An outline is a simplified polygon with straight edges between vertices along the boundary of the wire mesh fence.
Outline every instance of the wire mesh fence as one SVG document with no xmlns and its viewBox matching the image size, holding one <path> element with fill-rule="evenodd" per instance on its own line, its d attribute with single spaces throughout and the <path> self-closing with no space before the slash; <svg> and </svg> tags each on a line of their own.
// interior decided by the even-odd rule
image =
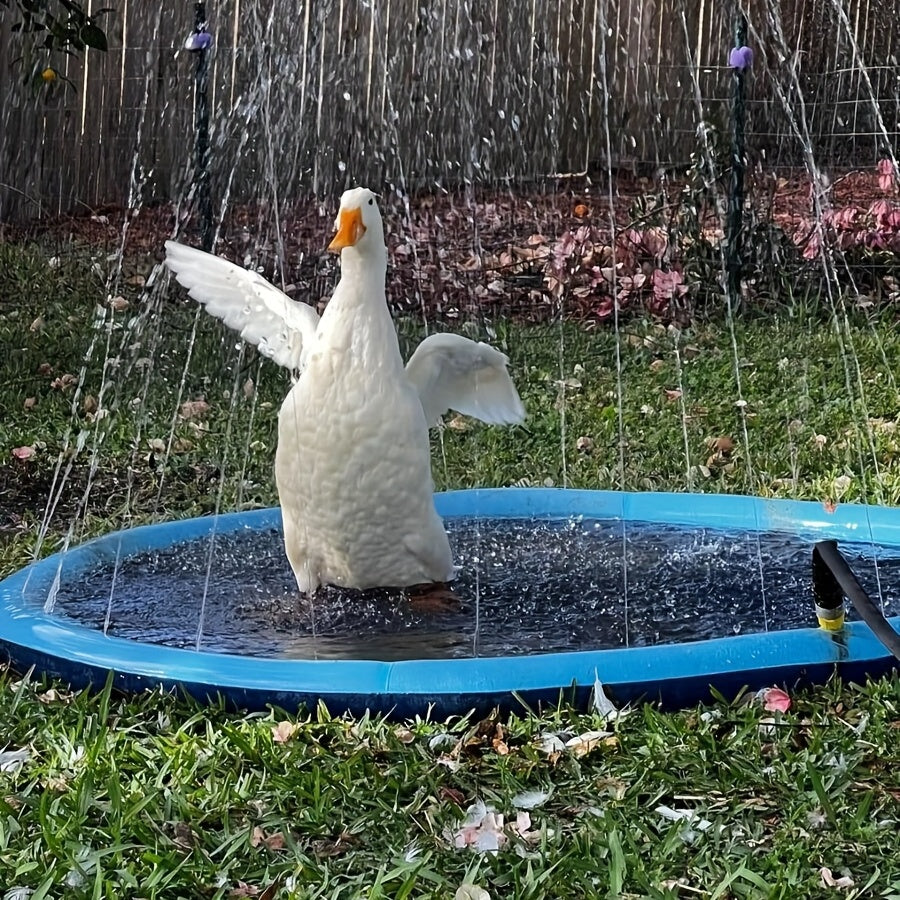
<svg viewBox="0 0 900 900">
<path fill-rule="evenodd" d="M 332 194 L 347 181 L 399 184 L 407 188 L 532 181 L 556 175 L 614 170 L 647 173 L 689 165 L 701 121 L 725 135 L 731 114 L 729 52 L 739 11 L 746 15 L 756 62 L 747 83 L 747 155 L 766 169 L 803 166 L 807 140 L 823 167 L 871 166 L 897 140 L 900 100 L 895 29 L 883 26 L 893 16 L 891 0 L 830 0 L 823 2 L 756 0 L 739 4 L 666 0 L 532 0 L 421 4 L 407 0 L 361 5 L 329 0 L 304 4 L 289 12 L 277 4 L 223 0 L 208 6 L 215 45 L 210 86 L 212 121 L 211 173 L 215 196 L 238 201 Z M 72 83 L 33 93 L 22 85 L 21 36 L 9 32 L 15 14 L 6 8 L 0 28 L 0 92 L 2 99 L 0 218 L 20 220 L 112 205 L 178 200 L 191 178 L 195 59 L 182 47 L 193 26 L 193 3 L 171 7 L 125 0 L 110 20 L 110 51 L 65 60 L 63 75 Z"/>
</svg>

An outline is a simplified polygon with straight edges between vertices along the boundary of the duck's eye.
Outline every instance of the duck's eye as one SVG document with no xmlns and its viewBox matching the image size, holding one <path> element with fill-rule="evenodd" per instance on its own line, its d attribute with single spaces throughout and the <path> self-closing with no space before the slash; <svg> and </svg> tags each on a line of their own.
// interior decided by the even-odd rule
<svg viewBox="0 0 900 900">
<path fill-rule="evenodd" d="M 368 205 L 372 206 L 373 204 L 374 206 L 374 199 L 372 198 L 371 197 L 368 201 Z"/>
</svg>

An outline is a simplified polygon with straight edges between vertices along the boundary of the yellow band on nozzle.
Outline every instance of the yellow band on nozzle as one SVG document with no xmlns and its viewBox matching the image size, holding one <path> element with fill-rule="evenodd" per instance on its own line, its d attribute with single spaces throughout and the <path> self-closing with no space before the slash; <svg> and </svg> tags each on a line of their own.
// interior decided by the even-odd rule
<svg viewBox="0 0 900 900">
<path fill-rule="evenodd" d="M 833 608 L 827 608 L 816 605 L 815 611 L 820 627 L 828 631 L 838 631 L 843 628 L 845 621 L 845 613 L 843 605 Z"/>
</svg>

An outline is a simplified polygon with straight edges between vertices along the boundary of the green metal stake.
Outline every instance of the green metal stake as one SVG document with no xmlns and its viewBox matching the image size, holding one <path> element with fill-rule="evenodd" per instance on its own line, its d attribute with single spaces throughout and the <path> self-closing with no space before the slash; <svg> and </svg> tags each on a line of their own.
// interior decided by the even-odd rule
<svg viewBox="0 0 900 900">
<path fill-rule="evenodd" d="M 196 131 L 195 154 L 195 181 L 199 213 L 202 249 L 208 252 L 212 250 L 213 242 L 212 204 L 209 168 L 210 156 L 208 87 L 211 44 L 209 40 L 199 42 L 196 53 L 197 57 L 195 76 L 195 117 Z M 205 3 L 199 0 L 195 5 L 195 34 L 207 37 Z"/>
<path fill-rule="evenodd" d="M 744 200 L 745 158 L 745 116 L 746 112 L 745 93 L 746 65 L 732 66 L 733 101 L 732 106 L 732 156 L 731 177 L 727 221 L 727 288 L 732 312 L 739 307 L 741 294 L 740 286 L 743 264 L 742 241 L 742 219 Z M 735 48 L 742 48 L 746 46 L 747 24 L 745 16 L 739 10 L 735 26 Z"/>
</svg>

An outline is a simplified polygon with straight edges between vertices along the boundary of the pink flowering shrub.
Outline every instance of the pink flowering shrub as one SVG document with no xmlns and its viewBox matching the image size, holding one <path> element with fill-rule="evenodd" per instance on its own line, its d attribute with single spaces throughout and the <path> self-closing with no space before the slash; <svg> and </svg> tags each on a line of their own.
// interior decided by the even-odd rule
<svg viewBox="0 0 900 900">
<path fill-rule="evenodd" d="M 796 236 L 804 258 L 808 260 L 818 259 L 824 250 L 840 251 L 849 262 L 877 262 L 889 270 L 897 267 L 900 262 L 900 203 L 886 197 L 871 202 L 868 206 L 849 205 L 825 210 L 820 221 L 805 219 Z M 881 159 L 876 170 L 876 179 L 879 189 L 890 195 L 897 193 L 897 176 L 891 159 Z"/>
<path fill-rule="evenodd" d="M 554 296 L 560 297 L 568 290 L 574 298 L 588 306 L 595 317 L 601 320 L 610 318 L 615 310 L 614 304 L 617 297 L 620 312 L 646 310 L 658 316 L 667 316 L 672 305 L 688 293 L 682 272 L 676 263 L 670 260 L 672 250 L 668 233 L 662 227 L 628 228 L 617 233 L 614 245 L 595 226 L 583 225 L 574 230 L 565 232 L 554 245 L 544 265 L 544 281 Z"/>
<path fill-rule="evenodd" d="M 545 285 L 555 298 L 567 297 L 594 319 L 609 320 L 616 311 L 625 315 L 645 314 L 671 321 L 716 307 L 721 298 L 728 247 L 722 232 L 722 207 L 699 173 L 699 162 L 690 171 L 674 203 L 671 194 L 643 195 L 631 211 L 635 224 L 617 231 L 612 241 L 608 231 L 587 223 L 567 231 L 543 250 L 538 261 Z M 870 202 L 827 208 L 818 219 L 810 215 L 786 230 L 772 218 L 773 209 L 746 204 L 742 233 L 740 302 L 761 306 L 810 292 L 815 295 L 822 268 L 811 264 L 825 253 L 842 255 L 837 277 L 850 276 L 855 287 L 877 296 L 900 299 L 895 285 L 900 281 L 900 177 L 892 160 L 880 160 L 870 183 L 884 195 Z"/>
<path fill-rule="evenodd" d="M 900 206 L 884 198 L 873 202 L 866 208 L 851 206 L 828 210 L 823 214 L 821 225 L 807 221 L 801 234 L 801 244 L 804 258 L 811 260 L 818 258 L 823 246 L 846 252 L 855 251 L 885 251 L 892 254 L 900 254 Z"/>
</svg>

